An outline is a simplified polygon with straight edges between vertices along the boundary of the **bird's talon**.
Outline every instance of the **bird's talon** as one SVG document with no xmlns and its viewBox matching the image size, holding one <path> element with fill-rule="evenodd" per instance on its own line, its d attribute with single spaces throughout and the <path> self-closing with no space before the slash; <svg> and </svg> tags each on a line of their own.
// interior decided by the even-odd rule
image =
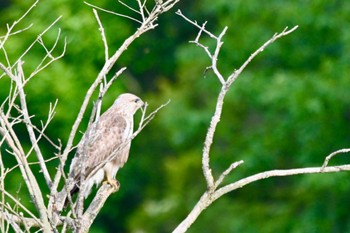
<svg viewBox="0 0 350 233">
<path fill-rule="evenodd" d="M 118 191 L 120 187 L 120 184 L 118 180 L 106 180 L 102 182 L 104 183 L 102 184 L 107 184 L 111 185 L 114 189 L 114 192 Z"/>
</svg>

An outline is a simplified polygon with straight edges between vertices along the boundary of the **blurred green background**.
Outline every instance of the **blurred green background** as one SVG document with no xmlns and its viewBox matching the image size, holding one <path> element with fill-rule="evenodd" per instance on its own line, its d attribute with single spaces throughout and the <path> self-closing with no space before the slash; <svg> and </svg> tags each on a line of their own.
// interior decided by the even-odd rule
<svg viewBox="0 0 350 233">
<path fill-rule="evenodd" d="M 214 173 L 217 177 L 230 163 L 241 159 L 246 162 L 228 177 L 226 183 L 264 170 L 316 166 L 321 166 L 326 155 L 335 150 L 349 146 L 350 138 L 350 76 L 350 1 L 342 0 L 287 1 L 279 0 L 262 1 L 203 0 L 180 2 L 174 9 L 158 18 L 159 26 L 141 37 L 131 45 L 116 64 L 114 71 L 123 66 L 127 66 L 127 70 L 106 95 L 103 106 L 104 111 L 121 92 L 131 92 L 137 94 L 154 108 L 171 98 L 171 103 L 161 111 L 133 142 L 128 163 L 118 174 L 121 190 L 110 197 L 90 232 L 171 232 L 189 212 L 206 188 L 201 169 L 201 154 L 205 135 L 220 87 L 218 81 L 210 71 L 204 75 L 205 68 L 211 64 L 204 51 L 188 42 L 196 37 L 198 30 L 174 13 L 180 8 L 186 16 L 201 23 L 208 20 L 207 28 L 217 35 L 228 26 L 218 64 L 223 74 L 228 75 L 245 61 L 247 57 L 276 32 L 299 24 L 298 30 L 270 46 L 251 63 L 234 84 L 226 99 L 223 114 L 212 148 L 211 161 Z M 274 178 L 257 182 L 225 196 L 206 209 L 188 232 L 308 232 L 350 232 L 350 173 L 345 173 Z M 42 0 L 17 28 L 24 28 L 33 22 L 33 27 L 21 34 L 11 37 L 5 46 L 9 58 L 13 63 L 39 33 L 61 14 L 62 18 L 43 39 L 48 45 L 53 44 L 59 27 L 68 43 L 66 55 L 34 78 L 26 87 L 29 109 L 37 122 L 46 118 L 50 103 L 58 99 L 56 115 L 47 132 L 52 140 L 61 139 L 64 145 L 87 89 L 97 75 L 104 62 L 104 51 L 96 21 L 90 8 L 81 1 L 55 0 Z M 137 25 L 129 20 L 99 12 L 105 28 L 111 52 L 117 49 L 126 37 L 136 29 Z M 24 13 L 33 1 L 1 1 L 0 18 L 0 35 L 6 34 L 6 23 L 11 23 Z M 25 73 L 29 74 L 45 55 L 41 46 L 35 46 L 24 58 Z M 26 191 L 17 172 L 6 179 L 8 189 Z M 89 1 L 112 11 L 131 13 L 114 1 Z M 0 101 L 4 100 L 8 92 L 8 80 L 3 77 L 0 81 Z M 42 143 L 46 158 L 52 157 L 56 151 L 48 143 Z M 330 164 L 349 163 L 348 155 L 339 155 Z M 200 40 L 212 49 L 215 42 L 206 36 Z M 55 174 L 56 161 L 50 163 L 51 175 Z M 87 115 L 80 129 L 84 132 L 88 119 Z M 8 167 L 14 162 L 8 154 Z M 4 54 L 2 50 L 0 60 L 4 63 Z"/>
</svg>

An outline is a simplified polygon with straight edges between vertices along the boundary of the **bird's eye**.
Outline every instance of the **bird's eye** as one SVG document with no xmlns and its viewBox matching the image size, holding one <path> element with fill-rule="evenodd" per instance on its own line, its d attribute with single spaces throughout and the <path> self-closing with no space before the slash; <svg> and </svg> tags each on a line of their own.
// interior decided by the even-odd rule
<svg viewBox="0 0 350 233">
<path fill-rule="evenodd" d="M 141 100 L 139 99 L 135 99 L 134 102 L 137 103 Z"/>
</svg>

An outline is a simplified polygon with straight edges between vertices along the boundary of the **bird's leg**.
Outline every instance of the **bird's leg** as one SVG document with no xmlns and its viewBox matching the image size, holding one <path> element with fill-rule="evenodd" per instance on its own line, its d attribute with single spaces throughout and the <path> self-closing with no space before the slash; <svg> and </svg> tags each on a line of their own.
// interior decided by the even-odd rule
<svg viewBox="0 0 350 233">
<path fill-rule="evenodd" d="M 110 176 L 108 172 L 104 174 L 106 174 L 106 180 L 102 182 L 104 183 L 102 184 L 108 184 L 112 186 L 114 189 L 116 193 L 119 190 L 120 186 L 120 184 L 118 180 L 114 179 Z"/>
</svg>

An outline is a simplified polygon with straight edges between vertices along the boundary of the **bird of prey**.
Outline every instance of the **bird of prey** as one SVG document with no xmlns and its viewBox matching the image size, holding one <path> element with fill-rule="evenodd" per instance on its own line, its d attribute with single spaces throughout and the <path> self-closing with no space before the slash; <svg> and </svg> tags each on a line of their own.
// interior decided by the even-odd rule
<svg viewBox="0 0 350 233">
<path fill-rule="evenodd" d="M 103 180 L 114 187 L 117 191 L 119 188 L 119 183 L 115 178 L 117 172 L 127 161 L 129 154 L 131 139 L 133 132 L 133 116 L 137 110 L 144 105 L 143 101 L 138 97 L 130 93 L 126 93 L 120 95 L 109 109 L 101 115 L 99 119 L 88 127 L 79 144 L 75 156 L 72 161 L 70 168 L 68 180 L 71 184 L 68 189 L 72 195 L 80 190 L 84 193 L 85 198 L 89 195 L 94 184 L 99 185 Z M 64 199 L 68 196 L 66 193 Z M 81 184 L 83 180 L 84 185 Z"/>
</svg>

